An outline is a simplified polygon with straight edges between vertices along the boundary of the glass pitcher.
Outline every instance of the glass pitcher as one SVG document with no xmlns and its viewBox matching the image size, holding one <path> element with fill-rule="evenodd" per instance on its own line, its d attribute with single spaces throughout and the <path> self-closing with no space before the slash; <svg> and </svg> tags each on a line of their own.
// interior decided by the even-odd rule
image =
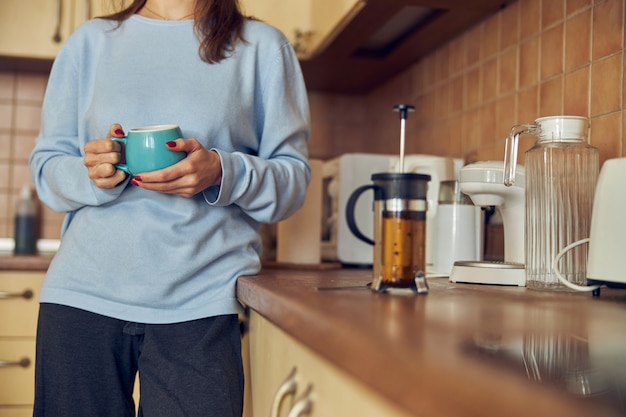
<svg viewBox="0 0 626 417">
<path fill-rule="evenodd" d="M 533 124 L 519 125 L 512 128 L 506 140 L 504 184 L 508 186 L 514 184 L 519 136 L 523 134 L 536 135 L 535 145 L 525 153 L 525 179 L 526 183 L 525 210 L 525 252 L 526 286 L 535 289 L 566 289 L 552 270 L 553 259 L 563 247 L 589 236 L 594 193 L 599 171 L 599 154 L 597 149 L 587 143 L 586 134 L 589 126 L 587 118 L 575 116 L 555 116 L 539 118 Z M 566 254 L 560 265 L 560 271 L 570 282 L 580 285 L 586 283 L 587 246 L 580 246 Z"/>
</svg>

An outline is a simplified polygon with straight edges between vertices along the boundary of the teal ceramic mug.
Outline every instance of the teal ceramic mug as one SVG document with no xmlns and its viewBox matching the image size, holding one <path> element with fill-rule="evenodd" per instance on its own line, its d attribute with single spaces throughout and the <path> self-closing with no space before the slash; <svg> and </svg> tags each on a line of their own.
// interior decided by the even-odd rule
<svg viewBox="0 0 626 417">
<path fill-rule="evenodd" d="M 130 129 L 125 137 L 112 139 L 123 144 L 125 149 L 123 151 L 125 163 L 121 163 L 115 164 L 115 167 L 131 175 L 158 170 L 168 167 L 180 161 L 186 157 L 186 153 L 184 152 L 170 150 L 166 145 L 167 142 L 176 140 L 182 137 L 182 133 L 180 127 L 176 125 L 160 125 Z"/>
</svg>

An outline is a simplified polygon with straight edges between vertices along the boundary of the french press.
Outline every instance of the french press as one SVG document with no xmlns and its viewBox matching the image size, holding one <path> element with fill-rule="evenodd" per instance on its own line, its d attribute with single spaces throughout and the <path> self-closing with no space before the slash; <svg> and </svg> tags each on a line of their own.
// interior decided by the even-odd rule
<svg viewBox="0 0 626 417">
<path fill-rule="evenodd" d="M 348 227 L 357 238 L 373 246 L 373 273 L 372 290 L 380 292 L 396 289 L 407 289 L 419 293 L 428 293 L 428 287 L 425 275 L 426 259 L 425 252 L 427 196 L 427 187 L 430 175 L 403 172 L 404 146 L 404 128 L 407 112 L 412 110 L 414 106 L 398 105 L 393 109 L 400 112 L 401 128 L 400 172 L 375 173 L 371 175 L 372 184 L 364 185 L 356 189 L 349 198 L 346 207 L 346 215 Z M 362 233 L 355 222 L 354 211 L 358 198 L 366 191 L 371 189 L 374 193 L 374 235 L 373 240 Z"/>
</svg>

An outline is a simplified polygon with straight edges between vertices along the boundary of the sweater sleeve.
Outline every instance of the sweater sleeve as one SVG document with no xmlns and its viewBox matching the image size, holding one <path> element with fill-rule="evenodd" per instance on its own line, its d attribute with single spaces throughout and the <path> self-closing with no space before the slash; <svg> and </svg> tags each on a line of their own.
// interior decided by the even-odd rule
<svg viewBox="0 0 626 417">
<path fill-rule="evenodd" d="M 36 185 L 38 196 L 47 206 L 56 211 L 63 212 L 74 211 L 86 205 L 100 205 L 116 199 L 125 187 L 121 186 L 108 190 L 98 188 L 88 177 L 87 170 L 83 163 L 84 154 L 83 147 L 88 139 L 79 119 L 79 106 L 82 80 L 78 70 L 79 61 L 72 53 L 79 43 L 78 39 L 70 38 L 57 57 L 50 75 L 42 109 L 41 128 L 29 160 L 31 174 Z"/>
<path fill-rule="evenodd" d="M 260 129 L 261 135 L 258 153 L 254 155 L 238 152 L 229 153 L 216 149 L 222 159 L 222 186 L 209 188 L 204 192 L 205 198 L 209 204 L 221 206 L 236 204 L 248 215 L 257 221 L 264 223 L 273 223 L 284 219 L 292 214 L 303 204 L 307 187 L 310 180 L 311 170 L 308 162 L 309 112 L 307 94 L 298 61 L 290 45 L 284 44 L 275 59 L 262 72 L 260 91 L 261 100 L 255 106 L 256 117 L 260 120 Z"/>
</svg>

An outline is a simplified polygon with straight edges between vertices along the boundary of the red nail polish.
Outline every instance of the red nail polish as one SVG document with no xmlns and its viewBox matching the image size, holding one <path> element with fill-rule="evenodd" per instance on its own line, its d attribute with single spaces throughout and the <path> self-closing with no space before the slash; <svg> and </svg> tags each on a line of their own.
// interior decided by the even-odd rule
<svg viewBox="0 0 626 417">
<path fill-rule="evenodd" d="M 124 131 L 121 129 L 117 129 L 113 132 L 117 135 L 124 135 Z"/>
<path fill-rule="evenodd" d="M 141 176 L 134 176 L 134 180 L 137 181 L 142 181 L 142 180 Z"/>
<path fill-rule="evenodd" d="M 137 186 L 140 184 L 134 179 L 133 178 L 130 182 L 132 185 Z"/>
<path fill-rule="evenodd" d="M 168 141 L 170 142 L 166 142 L 166 146 L 169 146 L 167 147 L 172 148 L 176 147 L 176 142 L 172 141 Z"/>
</svg>

